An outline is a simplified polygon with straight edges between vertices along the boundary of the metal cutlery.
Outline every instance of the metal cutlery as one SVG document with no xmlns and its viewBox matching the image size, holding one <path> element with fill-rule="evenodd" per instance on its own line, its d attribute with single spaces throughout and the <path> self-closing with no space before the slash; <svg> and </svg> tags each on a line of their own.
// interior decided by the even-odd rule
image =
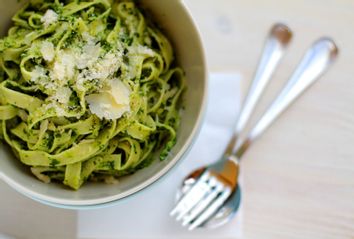
<svg viewBox="0 0 354 239">
<path fill-rule="evenodd" d="M 338 50 L 334 42 L 328 38 L 322 38 L 315 42 L 306 53 L 301 62 L 292 75 L 283 89 L 268 109 L 246 137 L 242 139 L 239 137 L 252 113 L 259 98 L 270 78 L 283 53 L 285 48 L 291 37 L 290 31 L 286 26 L 278 24 L 272 28 L 270 36 L 264 49 L 262 57 L 254 80 L 247 96 L 239 117 L 233 136 L 222 157 L 215 163 L 198 169 L 194 171 L 186 177 L 178 194 L 179 199 L 175 207 L 169 215 L 176 216 L 177 221 L 181 220 L 183 226 L 188 226 L 190 231 L 198 227 L 203 227 L 210 228 L 222 225 L 230 220 L 235 214 L 240 204 L 241 198 L 241 190 L 238 182 L 239 166 L 239 162 L 244 153 L 249 147 L 278 117 L 294 100 L 322 75 L 327 68 L 336 58 L 338 54 Z M 276 38 L 281 35 L 287 31 L 289 34 L 285 45 L 279 40 L 287 38 Z M 279 35 L 273 32 L 278 28 L 287 30 Z"/>
</svg>

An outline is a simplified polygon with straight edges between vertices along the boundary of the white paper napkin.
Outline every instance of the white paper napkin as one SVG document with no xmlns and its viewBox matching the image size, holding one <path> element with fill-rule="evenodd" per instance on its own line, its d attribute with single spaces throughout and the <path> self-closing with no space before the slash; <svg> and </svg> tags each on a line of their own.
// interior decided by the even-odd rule
<svg viewBox="0 0 354 239">
<path fill-rule="evenodd" d="M 215 161 L 222 153 L 232 133 L 233 126 L 237 118 L 237 114 L 239 109 L 240 93 L 240 76 L 237 74 L 227 73 L 216 73 L 210 75 L 209 86 L 208 105 L 204 123 L 196 142 L 187 157 L 171 172 L 162 180 L 143 192 L 114 206 L 102 209 L 83 211 L 78 211 L 78 227 L 77 232 L 79 238 L 122 238 L 127 239 L 152 238 L 156 239 L 163 238 L 176 238 L 180 239 L 189 238 L 241 238 L 242 234 L 242 204 L 237 215 L 231 222 L 219 228 L 211 230 L 195 230 L 191 232 L 176 223 L 173 218 L 169 217 L 169 211 L 174 207 L 176 191 L 183 178 L 194 169 L 198 167 Z"/>
</svg>

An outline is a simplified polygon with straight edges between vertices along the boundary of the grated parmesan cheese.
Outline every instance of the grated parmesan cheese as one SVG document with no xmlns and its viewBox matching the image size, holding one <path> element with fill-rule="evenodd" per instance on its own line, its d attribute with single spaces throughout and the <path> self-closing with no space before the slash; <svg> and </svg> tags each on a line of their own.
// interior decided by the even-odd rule
<svg viewBox="0 0 354 239">
<path fill-rule="evenodd" d="M 70 97 L 72 93 L 71 89 L 68 87 L 61 87 L 59 88 L 58 88 L 53 96 L 52 95 L 53 100 L 54 100 L 65 105 L 67 105 L 69 103 Z"/>
<path fill-rule="evenodd" d="M 96 42 L 91 42 L 91 41 L 84 45 L 82 50 L 83 51 L 78 54 L 76 54 L 76 62 L 78 69 L 83 69 L 89 67 L 91 67 L 97 62 L 101 52 L 101 47 L 99 43 L 97 44 L 94 43 Z"/>
<path fill-rule="evenodd" d="M 37 65 L 36 65 L 34 69 L 31 73 L 31 81 L 35 83 L 37 83 L 39 80 L 44 78 L 48 76 L 46 76 L 46 72 L 45 68 L 41 67 Z"/>
<path fill-rule="evenodd" d="M 47 27 L 54 23 L 58 20 L 58 14 L 52 10 L 50 9 L 48 9 L 45 14 L 41 17 L 41 22 L 45 25 L 43 26 Z"/>
<path fill-rule="evenodd" d="M 58 117 L 59 116 L 65 116 L 65 112 L 64 108 L 61 107 L 58 103 L 59 102 L 52 102 L 50 103 L 45 106 L 45 110 L 54 110 Z"/>
<path fill-rule="evenodd" d="M 46 41 L 44 41 L 41 46 L 40 51 L 45 61 L 51 62 L 54 58 L 55 56 L 55 52 L 53 43 Z"/>
<path fill-rule="evenodd" d="M 37 66 L 31 74 L 31 80 L 42 86 L 51 95 L 48 99 L 47 110 L 54 109 L 59 116 L 64 115 L 72 94 L 72 90 L 68 86 L 68 81 L 73 81 L 77 90 L 88 92 L 92 91 L 97 93 L 86 96 L 91 111 L 99 117 L 109 119 L 115 119 L 119 118 L 126 112 L 130 111 L 130 88 L 118 79 L 114 79 L 114 75 L 123 64 L 123 54 L 118 48 L 105 53 L 101 46 L 94 37 L 87 33 L 82 34 L 83 42 L 82 47 L 64 49 L 56 52 L 53 44 L 47 41 L 43 42 L 39 47 L 44 60 L 50 62 L 48 72 L 42 67 Z M 136 59 L 141 58 L 141 54 L 153 54 L 153 52 L 143 47 L 135 48 L 131 48 L 132 54 L 137 54 Z M 134 72 L 136 66 L 132 66 L 130 72 Z"/>
<path fill-rule="evenodd" d="M 89 66 L 80 72 L 77 78 L 76 85 L 79 90 L 85 90 L 85 82 L 89 82 L 95 80 L 97 80 L 99 84 L 98 84 L 97 88 L 101 88 L 108 80 L 112 78 L 114 74 L 119 68 L 121 64 L 121 55 L 117 52 L 110 52 L 101 58 L 97 57 L 96 61 L 89 64 Z"/>
<path fill-rule="evenodd" d="M 68 51 L 60 51 L 56 58 L 55 63 L 54 61 L 54 66 L 51 73 L 51 78 L 58 81 L 58 85 L 61 86 L 65 84 L 67 79 L 70 79 L 74 77 L 75 73 L 75 68 L 76 62 L 75 57 L 72 51 L 66 50 Z"/>
</svg>

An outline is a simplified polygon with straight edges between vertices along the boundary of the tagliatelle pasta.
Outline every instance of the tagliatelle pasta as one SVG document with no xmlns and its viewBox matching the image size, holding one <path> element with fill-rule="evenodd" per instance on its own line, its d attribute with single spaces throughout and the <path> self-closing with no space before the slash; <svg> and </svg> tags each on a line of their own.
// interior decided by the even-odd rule
<svg viewBox="0 0 354 239">
<path fill-rule="evenodd" d="M 6 37 L 0 40 L 0 136 L 12 149 L 17 158 L 30 167 L 33 174 L 39 179 L 45 182 L 58 181 L 76 190 L 87 180 L 111 181 L 118 177 L 131 173 L 148 165 L 156 156 L 156 152 L 160 152 L 160 159 L 164 159 L 176 141 L 176 130 L 179 124 L 179 102 L 185 86 L 184 74 L 181 68 L 175 66 L 173 50 L 169 41 L 161 32 L 142 12 L 134 1 L 99 0 L 64 0 L 60 1 L 32 0 L 13 17 L 13 24 Z"/>
</svg>

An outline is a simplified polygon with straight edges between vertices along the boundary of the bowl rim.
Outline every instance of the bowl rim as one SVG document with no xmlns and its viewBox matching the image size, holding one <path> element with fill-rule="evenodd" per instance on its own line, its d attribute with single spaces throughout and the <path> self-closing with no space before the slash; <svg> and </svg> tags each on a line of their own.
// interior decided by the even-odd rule
<svg viewBox="0 0 354 239">
<path fill-rule="evenodd" d="M 202 104 L 196 120 L 196 122 L 191 132 L 183 144 L 180 150 L 176 154 L 163 168 L 143 182 L 123 192 L 112 195 L 94 199 L 83 199 L 79 200 L 63 199 L 37 192 L 17 182 L 6 175 L 5 172 L 0 171 L 0 178 L 12 188 L 18 192 L 34 200 L 50 206 L 69 209 L 89 209 L 108 206 L 113 204 L 146 189 L 156 183 L 171 171 L 178 163 L 182 161 L 193 145 L 201 129 L 205 116 L 207 104 L 208 92 L 208 69 L 207 60 L 205 54 L 205 48 L 201 36 L 200 30 L 189 10 L 183 1 L 177 0 L 180 4 L 189 19 L 196 34 L 196 38 L 201 51 L 201 64 L 203 71 L 204 79 L 204 86 L 202 100 Z"/>
</svg>

